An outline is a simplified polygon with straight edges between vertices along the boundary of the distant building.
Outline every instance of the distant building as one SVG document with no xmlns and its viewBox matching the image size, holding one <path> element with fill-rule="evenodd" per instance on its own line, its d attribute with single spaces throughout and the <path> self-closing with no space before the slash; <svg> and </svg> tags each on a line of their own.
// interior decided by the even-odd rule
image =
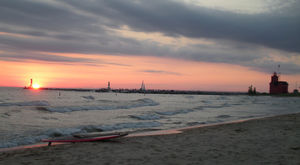
<svg viewBox="0 0 300 165">
<path fill-rule="evenodd" d="M 288 93 L 288 83 L 285 81 L 279 81 L 279 78 L 276 72 L 275 71 L 271 78 L 270 87 L 270 94 L 283 94 Z"/>
</svg>

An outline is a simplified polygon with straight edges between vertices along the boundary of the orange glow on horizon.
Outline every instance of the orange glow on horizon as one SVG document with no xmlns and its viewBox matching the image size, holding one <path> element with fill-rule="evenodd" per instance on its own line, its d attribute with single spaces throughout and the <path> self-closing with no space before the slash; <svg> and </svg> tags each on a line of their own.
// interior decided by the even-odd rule
<svg viewBox="0 0 300 165">
<path fill-rule="evenodd" d="M 39 89 L 40 87 L 40 85 L 38 84 L 33 84 L 32 87 L 34 89 Z"/>
<path fill-rule="evenodd" d="M 143 80 L 144 80 L 147 89 L 164 89 L 187 90 L 220 91 L 246 91 L 251 84 L 260 92 L 267 92 L 270 80 L 271 73 L 269 74 L 251 70 L 249 68 L 236 65 L 217 63 L 212 63 L 189 61 L 168 58 L 156 57 L 122 56 L 100 55 L 68 54 L 61 53 L 56 55 L 87 58 L 95 63 L 66 63 L 68 62 L 61 63 L 37 61 L 26 61 L 22 62 L 12 61 L 0 61 L 0 69 L 6 72 L 0 72 L 1 81 L 0 86 L 5 86 L 24 87 L 32 77 L 33 85 L 38 83 L 39 87 L 68 88 L 93 88 L 98 89 L 107 87 L 107 82 L 110 81 L 112 89 L 127 88 L 139 89 Z M 287 81 L 291 84 L 300 79 L 300 75 L 283 75 L 282 80 Z M 293 91 L 290 87 L 288 91 Z"/>
</svg>

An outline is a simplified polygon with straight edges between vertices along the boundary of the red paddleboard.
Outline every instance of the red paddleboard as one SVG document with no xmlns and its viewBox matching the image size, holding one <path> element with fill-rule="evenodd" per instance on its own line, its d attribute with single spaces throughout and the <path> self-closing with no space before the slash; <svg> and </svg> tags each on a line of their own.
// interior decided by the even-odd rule
<svg viewBox="0 0 300 165">
<path fill-rule="evenodd" d="M 66 137 L 54 139 L 43 139 L 42 142 L 48 142 L 48 146 L 51 146 L 51 143 L 54 142 L 73 142 L 71 143 L 80 142 L 87 142 L 98 141 L 112 139 L 122 137 L 128 135 L 128 133 L 120 133 L 116 134 L 108 134 L 101 136 L 93 137 L 87 136 L 79 137 L 75 136 L 77 137 L 72 136 L 74 137 Z"/>
</svg>

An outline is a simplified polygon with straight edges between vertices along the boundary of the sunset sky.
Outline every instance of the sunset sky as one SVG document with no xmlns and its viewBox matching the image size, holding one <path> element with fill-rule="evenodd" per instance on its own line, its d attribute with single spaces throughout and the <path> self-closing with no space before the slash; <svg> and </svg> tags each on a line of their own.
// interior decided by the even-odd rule
<svg viewBox="0 0 300 165">
<path fill-rule="evenodd" d="M 288 82 L 290 92 L 300 84 L 300 0 L 159 0 L 2 0 L 0 4 L 0 86 L 27 86 L 31 78 L 43 87 L 100 88 L 106 87 L 109 80 L 112 88 L 139 88 L 143 80 L 147 89 L 170 89 L 216 91 L 245 91 L 252 84 L 261 92 L 267 92 L 271 74 L 279 69 L 281 75 L 280 79 Z"/>
</svg>

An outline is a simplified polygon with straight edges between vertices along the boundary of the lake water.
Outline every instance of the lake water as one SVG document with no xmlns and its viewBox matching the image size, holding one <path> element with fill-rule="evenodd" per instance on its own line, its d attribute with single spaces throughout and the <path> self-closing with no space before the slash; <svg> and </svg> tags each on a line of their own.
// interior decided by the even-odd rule
<svg viewBox="0 0 300 165">
<path fill-rule="evenodd" d="M 181 95 L 159 94 L 145 94 L 104 93 L 69 91 L 35 90 L 25 90 L 21 88 L 0 88 L 0 148 L 5 148 L 36 143 L 43 139 L 51 137 L 66 136 L 76 133 L 107 131 L 129 131 L 160 130 L 186 127 L 195 125 L 206 124 L 219 123 L 238 120 L 270 116 L 300 112 L 300 98 L 292 97 L 249 96 L 243 95 L 230 96 L 224 95 Z"/>
</svg>

